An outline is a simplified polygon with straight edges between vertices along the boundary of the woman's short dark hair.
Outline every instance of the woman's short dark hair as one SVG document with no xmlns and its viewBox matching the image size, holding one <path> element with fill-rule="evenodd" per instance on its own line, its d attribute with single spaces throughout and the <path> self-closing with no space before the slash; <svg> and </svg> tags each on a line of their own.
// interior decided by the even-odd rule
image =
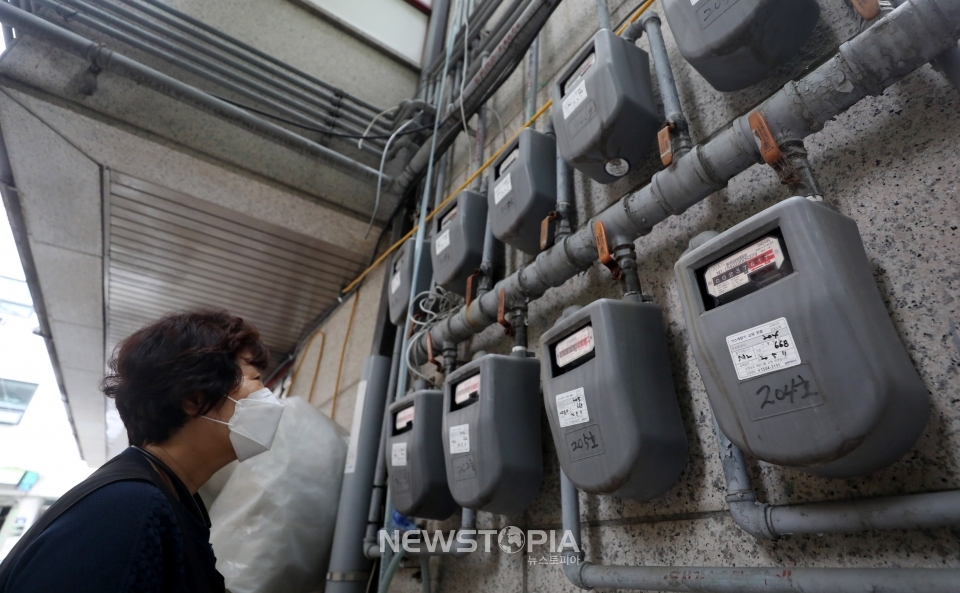
<svg viewBox="0 0 960 593">
<path fill-rule="evenodd" d="M 190 398 L 197 407 L 197 416 L 208 413 L 242 382 L 243 375 L 237 360 L 241 353 L 250 364 L 262 370 L 267 366 L 269 353 L 258 332 L 251 324 L 225 311 L 197 311 L 169 315 L 135 332 L 118 345 L 109 363 L 110 371 L 100 384 L 105 395 L 115 399 L 117 409 L 127 429 L 130 444 L 139 446 L 163 442 L 175 433 L 187 422 L 189 415 L 184 409 L 185 402 Z"/>
</svg>

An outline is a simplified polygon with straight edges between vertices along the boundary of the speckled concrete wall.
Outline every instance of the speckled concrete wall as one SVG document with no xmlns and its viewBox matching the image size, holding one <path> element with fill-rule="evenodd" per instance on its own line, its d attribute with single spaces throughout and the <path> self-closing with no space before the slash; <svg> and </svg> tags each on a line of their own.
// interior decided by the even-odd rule
<svg viewBox="0 0 960 593">
<path fill-rule="evenodd" d="M 927 65 L 878 96 L 861 102 L 806 141 L 813 167 L 830 203 L 858 223 L 875 277 L 896 328 L 931 394 L 932 416 L 915 448 L 882 472 L 860 479 L 828 480 L 749 459 L 751 477 L 765 502 L 783 504 L 960 488 L 960 310 L 960 116 L 960 94 Z M 705 230 L 723 230 L 789 196 L 771 169 L 757 166 L 733 179 L 730 185 L 680 216 L 665 221 L 636 243 L 644 291 L 663 307 L 674 380 L 690 447 L 690 461 L 678 484 L 661 499 L 645 503 L 580 494 L 586 556 L 593 562 L 655 565 L 925 567 L 960 566 L 957 528 L 788 537 L 776 542 L 760 542 L 740 531 L 727 515 L 723 480 L 706 396 L 688 341 L 672 268 L 690 238 Z M 822 12 L 816 31 L 797 59 L 761 84 L 737 93 L 718 93 L 681 59 L 665 21 L 664 34 L 695 143 L 704 139 L 833 52 L 840 43 L 858 33 L 859 23 L 843 0 L 820 0 Z M 461 560 L 431 559 L 435 591 L 575 591 L 558 566 L 535 564 L 547 551 L 536 547 L 533 554 L 477 554 Z M 541 34 L 539 105 L 548 99 L 548 83 L 597 28 L 593 0 L 565 0 Z M 550 292 L 530 306 L 530 342 L 532 347 L 565 307 L 620 295 L 607 270 L 598 265 Z M 544 420 L 545 481 L 537 501 L 521 516 L 478 515 L 481 528 L 521 527 L 560 529 L 558 461 Z M 636 171 L 612 186 L 601 187 L 576 174 L 578 219 L 581 223 L 632 189 L 641 187 L 661 165 L 653 154 Z M 490 103 L 503 118 L 507 135 L 519 128 L 524 73 L 521 67 Z M 478 349 L 505 353 L 511 347 L 499 328 L 490 328 L 462 347 L 462 357 Z M 450 185 L 455 188 L 470 172 L 463 140 L 455 146 Z M 417 591 L 414 566 L 398 573 L 392 591 Z M 628 15 L 640 2 L 610 2 L 615 23 Z M 508 273 L 531 258 L 507 251 Z M 502 143 L 495 117 L 490 119 L 491 151 Z M 430 527 L 454 528 L 457 518 Z M 663 15 L 659 1 L 652 8 Z"/>
</svg>

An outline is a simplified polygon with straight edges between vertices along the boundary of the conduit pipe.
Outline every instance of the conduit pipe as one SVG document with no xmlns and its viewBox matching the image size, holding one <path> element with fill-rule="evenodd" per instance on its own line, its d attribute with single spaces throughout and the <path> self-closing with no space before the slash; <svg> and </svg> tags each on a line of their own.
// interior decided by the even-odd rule
<svg viewBox="0 0 960 593">
<path fill-rule="evenodd" d="M 730 179 L 761 161 L 759 149 L 749 125 L 747 114 L 679 158 L 669 167 L 655 174 L 647 186 L 618 200 L 579 230 L 538 255 L 535 261 L 501 281 L 492 290 L 433 327 L 430 332 L 434 343 L 461 342 L 496 322 L 499 292 L 505 291 L 508 302 L 540 296 L 549 288 L 558 286 L 591 266 L 598 256 L 592 229 L 594 220 L 603 221 L 611 249 L 632 242 L 649 233 L 656 224 L 687 209 L 727 185 Z M 758 107 L 781 145 L 798 141 L 819 130 L 829 120 L 867 96 L 880 94 L 884 89 L 956 44 L 960 33 L 960 2 L 953 0 L 909 0 L 869 29 L 843 44 L 832 58 L 798 81 L 788 83 Z M 417 360 L 425 361 L 426 339 L 423 335 L 414 349 Z"/>
<path fill-rule="evenodd" d="M 195 87 L 191 86 L 118 53 L 102 44 L 92 41 L 64 28 L 4 2 L 0 2 L 0 21 L 9 24 L 21 32 L 33 35 L 106 70 L 150 88 L 160 93 L 241 127 L 261 137 L 277 142 L 303 154 L 320 159 L 341 171 L 365 181 L 375 183 L 379 175 L 377 170 L 343 155 L 338 152 L 258 117 L 219 99 Z M 391 181 L 386 175 L 382 181 L 386 185 Z"/>
<path fill-rule="evenodd" d="M 213 50 L 206 44 L 148 19 L 119 5 L 103 0 L 88 0 L 93 4 L 117 14 L 122 18 L 114 17 L 96 9 L 92 13 L 89 4 L 75 0 L 67 0 L 68 4 L 87 10 L 95 16 L 99 14 L 102 20 L 135 35 L 139 35 L 142 31 L 130 23 L 135 23 L 156 33 L 168 36 L 177 43 L 203 54 L 268 85 L 276 85 L 281 88 L 327 113 L 326 117 L 341 118 L 359 126 L 361 131 L 371 122 L 369 114 L 358 115 L 346 106 L 344 101 L 333 96 L 329 92 L 317 89 L 304 89 L 302 82 L 298 84 L 293 77 L 262 71 L 249 62 L 228 58 Z M 388 124 L 378 119 L 372 127 L 378 129 L 379 134 L 389 133 L 391 130 Z M 186 59 L 193 59 L 195 54 L 176 48 L 178 53 Z"/>
<path fill-rule="evenodd" d="M 596 6 L 597 6 L 600 29 L 612 30 L 611 20 L 607 0 L 596 0 Z"/>
<path fill-rule="evenodd" d="M 222 50 L 241 59 L 247 59 L 246 52 L 267 62 L 261 65 L 280 76 L 280 71 L 285 70 L 300 79 L 305 80 L 332 93 L 334 97 L 346 99 L 351 103 L 348 108 L 361 108 L 367 110 L 369 115 L 358 110 L 357 114 L 366 117 L 379 113 L 381 109 L 350 93 L 295 68 L 253 47 L 170 6 L 161 0 L 142 0 L 145 2 L 210 35 L 206 39 L 213 43 L 217 43 Z M 149 12 L 144 4 L 130 0 L 119 0 L 124 3 L 149 13 L 156 18 L 193 34 L 198 32 L 169 19 L 165 19 L 156 11 Z M 217 37 L 227 43 L 216 42 Z"/>
<path fill-rule="evenodd" d="M 548 18 L 559 4 L 561 0 L 532 0 L 496 46 L 490 52 L 489 58 L 482 62 L 455 103 L 463 102 L 463 113 L 470 118 L 495 90 L 500 81 L 514 69 Z M 398 191 L 406 188 L 423 173 L 431 158 L 431 142 L 425 142 L 415 154 L 395 181 Z M 436 135 L 436 150 L 441 153 L 448 148 L 462 128 L 461 117 L 461 109 L 454 109 L 439 126 Z"/>
<path fill-rule="evenodd" d="M 684 115 L 661 28 L 661 21 L 657 13 L 652 11 L 646 11 L 639 20 L 629 26 L 626 32 L 630 33 L 638 24 L 647 35 L 651 56 L 653 61 L 660 94 L 664 109 L 665 121 L 673 126 L 671 133 L 674 145 L 674 156 L 678 157 L 689 152 L 692 146 L 688 123 Z M 633 42 L 638 38 L 625 33 L 624 37 Z"/>
<path fill-rule="evenodd" d="M 302 125 L 318 128 L 318 131 L 336 131 L 326 122 L 332 117 L 271 88 L 260 84 L 245 76 L 239 75 L 212 61 L 191 53 L 149 32 L 140 30 L 118 18 L 93 7 L 74 1 L 78 5 L 83 7 L 88 14 L 54 0 L 33 0 L 51 10 L 67 21 L 73 21 L 101 32 L 141 51 L 145 52 L 208 81 L 238 94 L 252 101 L 261 103 Z M 343 125 L 349 133 L 362 134 L 363 128 Z M 136 32 L 139 38 L 124 32 L 116 27 Z M 383 144 L 383 140 L 369 140 L 371 144 Z"/>
<path fill-rule="evenodd" d="M 832 532 L 852 532 L 869 530 L 930 528 L 960 524 L 960 490 L 854 500 L 812 503 L 797 505 L 772 505 L 758 502 L 756 494 L 750 483 L 743 454 L 723 433 L 714 419 L 714 427 L 727 488 L 727 501 L 731 516 L 742 530 L 758 539 L 775 540 L 784 535 L 813 534 Z"/>
<path fill-rule="evenodd" d="M 895 569 L 750 567 L 640 566 L 597 565 L 585 560 L 582 550 L 578 491 L 561 470 L 561 495 L 563 528 L 572 534 L 578 550 L 562 550 L 567 563 L 563 564 L 565 575 L 576 586 L 583 589 L 602 588 L 657 591 L 671 591 L 715 593 L 956 593 L 960 588 L 960 569 Z"/>
</svg>

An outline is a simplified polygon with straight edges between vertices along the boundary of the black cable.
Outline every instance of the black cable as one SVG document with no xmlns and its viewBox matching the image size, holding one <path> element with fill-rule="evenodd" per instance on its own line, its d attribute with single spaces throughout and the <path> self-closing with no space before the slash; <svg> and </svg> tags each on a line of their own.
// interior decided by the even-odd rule
<svg viewBox="0 0 960 593">
<path fill-rule="evenodd" d="M 373 135 L 350 134 L 334 132 L 297 123 L 272 114 L 268 112 L 256 109 L 245 104 L 233 101 L 212 93 L 210 93 L 213 97 L 232 105 L 260 115 L 266 116 L 281 122 L 307 130 L 334 137 L 369 140 L 376 139 L 389 139 L 393 134 Z M 396 136 L 402 136 L 433 129 L 433 125 L 429 125 L 401 132 Z"/>
</svg>

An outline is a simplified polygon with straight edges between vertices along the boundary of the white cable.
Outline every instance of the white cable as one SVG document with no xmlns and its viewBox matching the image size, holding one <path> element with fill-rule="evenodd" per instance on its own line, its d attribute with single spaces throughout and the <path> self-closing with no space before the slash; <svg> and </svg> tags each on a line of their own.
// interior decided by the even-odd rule
<svg viewBox="0 0 960 593">
<path fill-rule="evenodd" d="M 405 128 L 415 121 L 410 119 L 393 132 L 385 145 L 382 155 L 380 166 L 378 172 L 377 188 L 375 202 L 370 221 L 364 237 L 368 236 L 374 222 L 380 199 L 383 171 L 385 164 L 385 160 L 391 144 L 396 136 Z"/>
<path fill-rule="evenodd" d="M 465 79 L 466 79 L 468 69 L 469 47 L 469 21 L 466 17 L 466 12 L 465 10 L 464 25 L 465 29 L 464 40 L 464 60 L 461 78 L 460 92 L 460 105 L 461 117 L 465 133 L 469 138 L 469 132 L 467 120 L 465 115 L 464 100 Z"/>
<path fill-rule="evenodd" d="M 496 118 L 501 132 L 502 138 L 502 145 L 506 145 L 507 139 L 504 126 L 501 118 L 497 110 L 492 107 L 488 105 L 487 109 L 493 113 Z"/>
<path fill-rule="evenodd" d="M 399 109 L 399 105 L 398 105 L 382 111 L 375 116 L 374 117 L 367 126 L 363 132 L 359 140 L 357 145 L 358 149 L 362 149 L 362 145 L 363 141 L 378 119 L 391 111 Z"/>
</svg>

